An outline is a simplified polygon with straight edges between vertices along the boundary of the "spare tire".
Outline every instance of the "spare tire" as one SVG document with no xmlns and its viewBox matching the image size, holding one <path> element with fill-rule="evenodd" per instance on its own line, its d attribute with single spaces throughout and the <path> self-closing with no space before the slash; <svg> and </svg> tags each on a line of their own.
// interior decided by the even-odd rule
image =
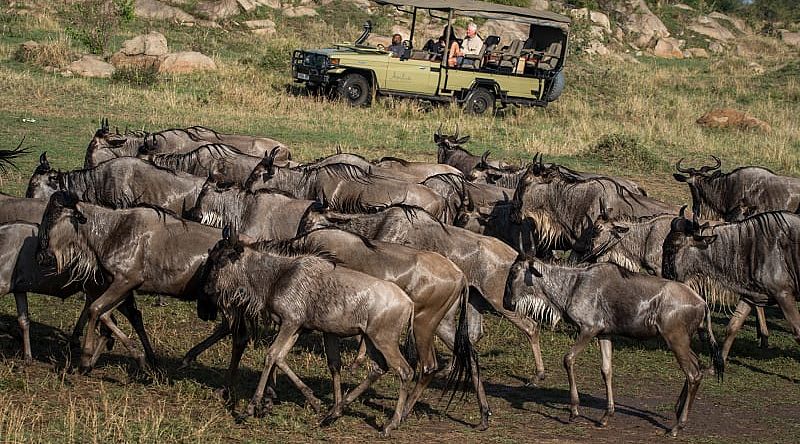
<svg viewBox="0 0 800 444">
<path fill-rule="evenodd" d="M 559 98 L 563 91 L 565 86 L 565 78 L 563 70 L 558 72 L 554 78 L 550 80 L 549 88 L 545 100 L 548 102 L 552 102 Z"/>
</svg>

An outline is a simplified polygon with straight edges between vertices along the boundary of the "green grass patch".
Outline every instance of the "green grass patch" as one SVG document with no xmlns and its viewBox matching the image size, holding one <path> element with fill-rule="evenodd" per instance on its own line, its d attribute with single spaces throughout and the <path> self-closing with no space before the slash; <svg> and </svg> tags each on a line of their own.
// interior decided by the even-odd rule
<svg viewBox="0 0 800 444">
<path fill-rule="evenodd" d="M 583 152 L 583 156 L 599 162 L 629 169 L 644 171 L 662 171 L 666 169 L 667 165 L 664 161 L 637 137 L 629 135 L 616 133 L 602 136 L 597 143 Z"/>
</svg>

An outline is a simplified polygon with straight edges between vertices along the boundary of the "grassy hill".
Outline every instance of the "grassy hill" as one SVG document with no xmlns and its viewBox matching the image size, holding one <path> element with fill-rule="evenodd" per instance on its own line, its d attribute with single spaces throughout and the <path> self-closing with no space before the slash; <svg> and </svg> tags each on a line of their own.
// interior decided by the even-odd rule
<svg viewBox="0 0 800 444">
<path fill-rule="evenodd" d="M 21 195 L 42 150 L 56 169 L 81 167 L 85 149 L 101 118 L 107 117 L 113 127 L 150 130 L 203 125 L 225 132 L 265 135 L 286 142 L 300 161 L 330 154 L 338 147 L 373 158 L 390 155 L 417 160 L 435 160 L 432 134 L 440 124 L 473 136 L 467 148 L 522 164 L 538 152 L 572 167 L 634 177 L 657 197 L 689 203 L 687 189 L 671 180 L 671 165 L 681 157 L 700 164 L 712 154 L 721 157 L 725 171 L 742 164 L 764 165 L 782 174 L 800 175 L 800 63 L 796 54 L 766 40 L 753 39 L 753 56 L 668 61 L 644 56 L 634 62 L 612 57 L 571 56 L 566 67 L 567 87 L 561 99 L 546 108 L 508 108 L 495 116 L 467 117 L 455 106 L 427 106 L 414 101 L 381 99 L 372 108 L 354 109 L 340 103 L 306 97 L 291 88 L 289 69 L 290 50 L 355 39 L 367 14 L 352 4 L 336 0 L 318 8 L 320 17 L 290 19 L 266 7 L 222 22 L 220 28 L 191 27 L 134 18 L 119 20 L 108 30 L 105 56 L 117 50 L 123 40 L 152 30 L 164 33 L 172 50 L 198 50 L 213 57 L 219 69 L 180 77 L 128 72 L 108 80 L 65 77 L 44 67 L 62 67 L 90 49 L 80 28 L 88 13 L 75 2 L 37 2 L 24 14 L 4 12 L 21 8 L 0 0 L 0 142 L 7 149 L 22 141 L 35 152 L 1 178 L 0 190 Z M 73 356 L 63 335 L 71 329 L 81 304 L 76 297 L 64 303 L 49 298 L 32 297 L 35 365 L 25 368 L 17 355 L 16 321 L 12 298 L 0 300 L 0 352 L 0 442 L 292 441 L 376 439 L 374 424 L 382 424 L 393 405 L 395 381 L 390 374 L 333 427 L 321 430 L 288 381 L 280 379 L 279 392 L 284 400 L 269 418 L 238 425 L 210 391 L 222 383 L 229 345 L 218 345 L 189 370 L 178 370 L 179 357 L 214 327 L 195 319 L 192 307 L 175 301 L 165 308 L 149 307 L 150 298 L 141 298 L 147 326 L 162 361 L 160 373 L 138 372 L 119 344 L 89 378 L 70 373 Z M 659 342 L 621 341 L 615 356 L 618 413 L 610 429 L 598 430 L 590 420 L 565 425 L 568 396 L 560 359 L 572 339 L 562 331 L 544 333 L 543 348 L 550 378 L 536 388 L 522 385 L 534 367 L 526 343 L 510 324 L 490 315 L 479 350 L 494 412 L 492 429 L 478 434 L 462 422 L 476 423 L 477 409 L 470 399 L 446 412 L 435 390 L 428 393 L 417 414 L 397 431 L 399 441 L 446 440 L 517 442 L 522 440 L 615 442 L 656 438 L 672 420 L 672 405 L 683 381 L 672 357 Z M 800 356 L 781 316 L 771 311 L 772 349 L 756 349 L 752 323 L 748 323 L 733 349 L 734 361 L 723 385 L 706 379 L 683 440 L 692 442 L 797 441 L 797 388 L 800 381 Z M 292 366 L 329 403 L 329 385 L 319 339 L 311 336 L 292 356 Z M 587 415 L 599 418 L 604 402 L 596 344 L 580 357 L 579 382 Z M 699 127 L 694 120 L 715 107 L 735 107 L 767 122 L 772 130 L 710 130 Z M 264 355 L 264 346 L 245 354 L 242 396 L 250 396 Z M 242 20 L 269 18 L 276 23 L 277 35 L 264 39 L 243 30 Z M 19 57 L 20 44 L 31 39 L 45 46 L 34 58 Z M 375 19 L 378 32 L 386 33 L 393 22 L 387 16 Z M 347 378 L 351 385 L 365 374 L 360 370 Z"/>
</svg>

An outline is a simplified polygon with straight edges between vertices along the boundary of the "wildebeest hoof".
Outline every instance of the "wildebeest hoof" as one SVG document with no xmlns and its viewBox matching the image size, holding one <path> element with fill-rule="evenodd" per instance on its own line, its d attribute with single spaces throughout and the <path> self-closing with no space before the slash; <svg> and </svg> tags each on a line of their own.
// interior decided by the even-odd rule
<svg viewBox="0 0 800 444">
<path fill-rule="evenodd" d="M 177 369 L 180 370 L 185 370 L 190 367 L 191 363 L 192 365 L 193 360 L 189 360 L 183 359 L 181 362 L 181 363 Z"/>
<path fill-rule="evenodd" d="M 390 436 L 390 430 L 384 429 L 379 433 L 379 437 L 384 438 L 389 438 Z"/>
<path fill-rule="evenodd" d="M 484 431 L 488 429 L 489 428 L 488 419 L 489 418 L 483 418 L 481 422 L 474 427 L 476 431 Z"/>
<path fill-rule="evenodd" d="M 307 400 L 305 404 L 306 404 L 306 406 L 311 408 L 318 415 L 321 411 L 321 401 L 317 399 L 316 399 L 312 401 Z"/>
<path fill-rule="evenodd" d="M 92 370 L 93 369 L 92 366 L 82 365 L 80 365 L 79 368 L 79 373 L 84 376 L 88 375 Z"/>
<path fill-rule="evenodd" d="M 539 382 L 543 381 L 546 379 L 546 375 L 545 372 L 539 372 L 536 377 Z"/>
<path fill-rule="evenodd" d="M 579 413 L 577 410 L 570 412 L 569 422 L 573 422 L 580 417 Z"/>
<path fill-rule="evenodd" d="M 337 411 L 334 407 L 320 422 L 320 427 L 324 427 L 328 426 L 332 424 L 341 416 L 341 412 Z"/>
</svg>

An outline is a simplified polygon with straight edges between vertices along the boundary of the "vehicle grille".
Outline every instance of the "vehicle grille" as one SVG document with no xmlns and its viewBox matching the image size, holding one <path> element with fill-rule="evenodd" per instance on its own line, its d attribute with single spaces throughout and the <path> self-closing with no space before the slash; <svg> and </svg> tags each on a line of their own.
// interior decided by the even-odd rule
<svg viewBox="0 0 800 444">
<path fill-rule="evenodd" d="M 292 64 L 295 66 L 302 66 L 310 68 L 321 69 L 327 68 L 331 62 L 327 55 L 321 54 L 308 53 L 301 51 L 295 51 L 293 54 Z"/>
</svg>

